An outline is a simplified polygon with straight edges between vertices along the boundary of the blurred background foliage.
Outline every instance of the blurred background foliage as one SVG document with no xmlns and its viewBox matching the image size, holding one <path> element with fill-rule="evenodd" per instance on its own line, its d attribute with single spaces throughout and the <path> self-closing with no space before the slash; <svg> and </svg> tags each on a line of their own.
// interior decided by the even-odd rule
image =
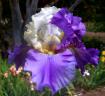
<svg viewBox="0 0 105 96">
<path fill-rule="evenodd" d="M 3 60 L 2 58 L 4 58 L 8 56 L 7 50 L 12 44 L 13 37 L 12 34 L 12 30 L 11 9 L 10 2 L 8 2 L 12 0 L 0 0 L 0 55 L 2 55 L 2 57 L 0 57 L 0 96 L 51 96 L 51 94 L 47 87 L 45 88 L 43 92 L 32 91 L 27 81 L 25 81 L 23 77 L 24 77 L 23 74 L 19 74 L 19 75 L 15 77 L 10 74 L 9 74 L 8 78 L 6 78 L 4 77 L 4 73 L 8 70 L 9 70 L 10 65 L 7 64 L 7 60 Z M 104 0 L 81 0 L 80 5 L 79 3 L 73 11 L 73 13 L 78 16 L 82 17 L 84 22 L 85 22 L 87 29 L 87 31 L 92 33 L 95 32 L 94 34 L 88 34 L 83 38 L 84 44 L 85 42 L 86 47 L 92 47 L 97 48 L 101 50 L 105 50 L 105 27 L 105 4 Z M 76 78 L 71 87 L 68 86 L 67 88 L 63 89 L 56 94 L 55 96 L 74 96 L 74 91 L 79 88 L 79 89 L 84 88 L 82 89 L 88 90 L 96 88 L 100 86 L 105 85 L 105 55 L 103 57 L 100 53 L 100 57 L 99 66 L 97 66 L 96 70 L 90 65 L 86 66 L 86 69 L 89 70 L 90 74 L 90 76 L 88 77 L 84 77 L 81 75 L 79 70 L 77 70 Z M 39 0 L 38 8 L 39 8 L 50 5 L 54 5 L 58 7 L 66 7 L 70 9 L 70 8 L 75 1 L 76 0 Z M 25 11 L 26 13 L 25 4 L 26 0 L 19 0 L 21 12 L 24 19 L 25 19 Z M 104 62 L 102 62 L 101 58 L 102 56 L 104 60 Z M 99 34 L 96 33 L 99 32 Z M 104 36 L 103 37 L 103 38 L 100 37 Z M 102 32 L 103 34 L 100 33 Z"/>
<path fill-rule="evenodd" d="M 78 15 L 82 17 L 85 22 L 87 21 L 91 21 L 95 22 L 94 21 L 98 22 L 103 21 L 101 22 L 105 21 L 105 15 L 104 10 L 105 12 L 105 5 L 104 7 L 105 3 L 104 0 L 79 0 L 77 1 L 81 1 L 79 5 L 78 3 L 78 7 L 77 5 L 73 12 L 75 15 Z M 70 8 L 72 5 L 76 0 L 39 0 L 38 8 L 39 6 L 39 8 L 43 7 L 47 5 L 51 5 L 51 4 L 56 6 L 59 7 L 66 7 Z M 9 1 L 11 0 L 0 0 L 0 19 L 7 19 L 11 18 L 11 14 L 10 5 Z M 20 2 L 20 7 L 23 14 L 24 16 L 25 14 L 25 4 L 26 0 L 19 0 Z M 56 2 L 57 3 L 52 3 L 52 2 Z"/>
<path fill-rule="evenodd" d="M 105 32 L 105 5 L 104 7 L 105 3 L 104 0 L 78 0 L 76 1 L 80 1 L 80 3 L 75 7 L 73 11 L 74 15 L 76 15 L 82 17 L 84 22 L 85 22 L 87 28 L 87 32 Z M 4 54 L 7 49 L 11 46 L 13 41 L 12 30 L 12 25 L 11 21 L 12 23 L 11 16 L 11 6 L 10 1 L 12 0 L 0 0 L 0 53 L 3 54 Z M 73 5 L 76 0 L 44 0 L 39 0 L 38 7 L 39 8 L 50 5 L 52 6 L 54 5 L 58 7 L 67 7 L 69 10 L 72 5 Z M 99 39 L 95 38 L 95 40 L 93 39 L 89 39 L 89 38 L 84 40 L 84 41 L 89 43 L 87 43 L 88 45 L 86 46 L 90 46 L 90 47 L 94 45 L 96 47 L 100 49 L 103 49 L 99 47 L 105 42 L 105 41 L 102 41 L 102 43 Z M 25 20 L 26 7 L 25 9 L 26 5 L 26 0 L 19 0 L 21 12 L 22 14 L 22 16 Z M 95 42 L 93 43 L 91 45 L 91 42 Z M 98 47 L 97 45 L 98 42 Z"/>
</svg>

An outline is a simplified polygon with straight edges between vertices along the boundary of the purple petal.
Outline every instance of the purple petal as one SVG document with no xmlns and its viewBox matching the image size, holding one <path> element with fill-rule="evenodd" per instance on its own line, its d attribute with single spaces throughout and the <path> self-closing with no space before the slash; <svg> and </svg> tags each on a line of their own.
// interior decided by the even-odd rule
<svg viewBox="0 0 105 96">
<path fill-rule="evenodd" d="M 80 17 L 74 16 L 73 15 L 72 24 L 78 26 L 82 19 Z"/>
<path fill-rule="evenodd" d="M 99 58 L 99 50 L 94 48 L 91 48 L 87 49 L 92 58 L 92 59 L 91 63 L 96 64 L 98 64 Z"/>
<path fill-rule="evenodd" d="M 59 11 L 52 17 L 51 22 L 53 24 L 60 28 L 62 31 L 63 29 L 64 35 L 64 36 L 61 42 L 61 45 L 57 46 L 60 48 L 62 47 L 59 47 L 59 46 L 63 46 L 63 48 L 67 48 L 68 45 L 72 43 L 73 44 L 74 39 L 77 38 L 77 41 L 75 41 L 79 43 L 80 42 L 82 38 L 80 37 L 84 36 L 84 35 L 86 31 L 85 25 L 81 22 L 81 18 L 76 16 L 73 16 L 73 14 L 69 12 L 66 8 L 63 8 Z M 74 46 L 77 47 L 79 46 Z"/>
<path fill-rule="evenodd" d="M 75 57 L 77 61 L 77 63 L 76 67 L 81 69 L 81 71 L 82 75 L 85 69 L 84 68 L 85 65 L 89 63 L 95 65 L 95 67 L 98 63 L 98 56 L 99 58 L 98 54 L 99 56 L 99 51 L 93 48 L 87 49 L 80 48 L 76 48 L 73 52 L 74 52 Z M 94 53 L 91 53 L 92 52 Z"/>
<path fill-rule="evenodd" d="M 51 21 L 51 23 L 57 26 L 64 31 L 65 35 L 69 35 L 71 37 L 70 35 L 74 34 L 73 33 L 73 31 L 78 31 L 82 37 L 83 35 L 84 37 L 85 32 L 86 34 L 86 29 L 84 24 L 82 23 L 82 19 L 80 17 L 74 16 L 73 15 L 73 14 L 69 12 L 66 8 L 62 8 L 61 10 L 56 13 L 53 17 Z"/>
<path fill-rule="evenodd" d="M 86 32 L 86 28 L 84 24 L 85 23 L 79 23 L 79 28 L 81 36 L 84 36 Z"/>
<path fill-rule="evenodd" d="M 16 46 L 13 51 L 14 52 L 10 51 L 9 50 L 8 60 L 9 65 L 10 64 L 14 62 L 15 62 L 16 66 L 17 69 L 19 66 L 24 66 L 25 62 L 26 54 L 27 52 L 30 48 L 28 46 L 22 45 L 20 46 Z"/>
<path fill-rule="evenodd" d="M 72 34 L 73 34 L 72 28 L 71 28 L 69 23 L 70 23 L 72 19 L 70 18 L 72 18 L 72 14 L 70 14 L 68 10 L 66 8 L 62 8 L 61 10 L 56 13 L 53 17 L 51 21 L 51 23 L 57 26 L 64 31 L 64 33 L 70 36 Z"/>
<path fill-rule="evenodd" d="M 62 88 L 69 84 L 74 77 L 75 73 L 75 67 L 76 63 L 75 58 L 71 52 L 70 50 L 67 50 L 61 53 L 53 55 L 51 55 L 40 53 L 37 52 L 32 49 L 30 50 L 29 50 L 27 55 L 26 62 L 25 67 L 24 65 L 24 70 L 29 71 L 33 72 L 32 73 L 32 81 L 36 83 L 37 90 L 41 90 L 44 88 L 42 87 L 48 86 L 51 90 L 54 93 L 61 89 Z M 30 56 L 33 56 L 34 59 L 30 59 Z"/>
</svg>

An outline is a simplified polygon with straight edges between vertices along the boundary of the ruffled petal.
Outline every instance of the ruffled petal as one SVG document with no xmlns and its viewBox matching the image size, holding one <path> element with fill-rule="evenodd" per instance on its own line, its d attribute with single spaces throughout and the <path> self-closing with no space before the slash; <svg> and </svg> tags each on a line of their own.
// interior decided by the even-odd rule
<svg viewBox="0 0 105 96">
<path fill-rule="evenodd" d="M 24 68 L 24 70 L 29 71 L 33 72 L 32 73 L 32 81 L 36 83 L 36 86 L 37 90 L 42 90 L 44 86 L 45 88 L 46 86 L 50 88 L 53 93 L 57 92 L 59 90 L 64 87 L 68 84 L 70 84 L 71 80 L 74 78 L 75 72 L 75 68 L 76 62 L 75 58 L 71 52 L 70 50 L 67 50 L 61 53 L 55 55 L 51 55 L 39 53 L 35 51 L 32 49 L 28 51 L 26 60 Z M 30 59 L 33 58 L 35 59 Z"/>
<path fill-rule="evenodd" d="M 81 44 L 78 45 L 82 44 L 80 42 L 81 41 L 83 36 L 84 36 L 86 31 L 86 27 L 85 26 L 83 22 L 82 24 L 82 19 L 80 17 L 74 16 L 73 15 L 73 14 L 69 12 L 66 8 L 63 8 L 61 9 L 52 17 L 51 22 L 53 24 L 60 28 L 62 31 L 63 29 L 64 35 L 64 36 L 60 45 L 61 46 L 66 47 L 70 45 L 71 43 L 73 43 L 71 44 L 76 43 L 74 42 L 73 42 L 76 37 L 77 42 L 76 40 L 76 42 L 79 43 Z M 75 46 L 75 47 L 79 47 L 77 46 L 79 45 Z"/>
<path fill-rule="evenodd" d="M 65 34 L 70 36 L 71 35 L 73 34 L 73 31 L 70 24 L 72 21 L 72 13 L 68 13 L 70 12 L 65 8 L 63 8 L 59 11 L 52 17 L 51 22 L 51 23 L 55 25 L 61 29 L 62 29 Z"/>
<path fill-rule="evenodd" d="M 32 74 L 32 80 L 35 84 L 36 82 L 36 88 L 37 90 L 41 90 L 45 87 L 49 87 L 51 89 L 52 93 L 55 93 L 56 92 L 67 85 L 71 82 L 75 75 L 75 67 L 79 68 L 81 71 L 81 73 L 84 73 L 85 68 L 84 70 L 85 65 L 89 63 L 95 65 L 95 67 L 98 63 L 98 56 L 99 52 L 98 50 L 93 48 L 87 49 L 86 48 L 84 44 L 82 42 L 82 38 L 84 35 L 86 31 L 85 25 L 81 22 L 81 18 L 76 16 L 73 16 L 73 14 L 69 12 L 66 8 L 59 9 L 59 10 L 53 7 L 49 11 L 49 8 L 45 9 L 42 9 L 42 11 L 40 13 L 33 16 L 32 19 L 34 22 L 35 23 L 31 22 L 28 27 L 29 27 L 27 32 L 26 33 L 25 37 L 26 41 L 30 42 L 29 45 L 35 45 L 35 47 L 33 46 L 35 49 L 33 49 L 27 46 L 22 45 L 22 46 L 15 47 L 14 51 L 13 52 L 9 52 L 9 60 L 8 58 L 9 63 L 15 62 L 17 68 L 22 65 L 25 71 L 30 71 Z M 57 52 L 54 52 L 57 54 L 46 54 L 38 52 L 38 49 L 41 47 L 36 48 L 36 44 L 39 44 L 43 41 L 48 41 L 46 37 L 53 34 L 59 37 L 61 35 L 61 31 L 65 32 L 64 33 L 64 36 L 61 41 L 62 42 L 57 42 L 58 48 Z M 43 15 L 43 16 L 40 14 L 45 14 L 45 13 L 51 14 L 51 16 Z M 42 45 L 45 46 L 45 44 L 44 42 L 41 46 L 42 48 Z M 38 30 L 41 28 L 40 33 Z M 47 26 L 46 25 L 46 24 L 51 24 Z M 51 23 L 50 21 L 51 18 Z M 58 49 L 60 48 L 61 50 Z M 56 33 L 55 31 L 56 29 Z M 38 35 L 37 33 L 38 31 Z M 43 32 L 43 36 L 42 34 Z"/>
<path fill-rule="evenodd" d="M 73 50 L 77 63 L 76 67 L 80 69 L 82 74 L 83 74 L 83 73 L 85 70 L 85 68 L 84 68 L 86 64 L 90 64 L 89 63 L 94 65 L 95 67 L 98 63 L 99 58 L 98 60 L 99 57 L 98 54 L 99 56 L 99 51 L 98 50 L 93 48 L 87 49 L 79 48 L 77 48 Z"/>
</svg>

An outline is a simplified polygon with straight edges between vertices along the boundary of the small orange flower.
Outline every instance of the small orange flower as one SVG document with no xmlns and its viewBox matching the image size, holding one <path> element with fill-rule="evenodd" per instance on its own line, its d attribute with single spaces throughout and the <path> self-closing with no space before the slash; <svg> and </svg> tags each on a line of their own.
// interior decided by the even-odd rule
<svg viewBox="0 0 105 96">
<path fill-rule="evenodd" d="M 22 72 L 23 68 L 21 67 L 20 66 L 16 72 L 17 75 Z"/>
<path fill-rule="evenodd" d="M 16 76 L 17 75 L 16 70 L 16 69 L 15 65 L 12 65 L 9 70 L 13 76 Z"/>
<path fill-rule="evenodd" d="M 12 73 L 16 71 L 16 69 L 15 65 L 12 65 L 9 70 L 10 70 L 11 74 Z"/>
<path fill-rule="evenodd" d="M 17 74 L 15 70 L 12 74 L 13 76 L 17 76 Z"/>
<path fill-rule="evenodd" d="M 9 70 L 13 76 L 17 76 L 18 74 L 22 72 L 23 68 L 21 67 L 17 68 L 19 69 L 17 71 L 15 65 L 12 65 Z"/>
<path fill-rule="evenodd" d="M 5 78 L 8 78 L 8 72 L 6 72 L 3 74 Z"/>
</svg>

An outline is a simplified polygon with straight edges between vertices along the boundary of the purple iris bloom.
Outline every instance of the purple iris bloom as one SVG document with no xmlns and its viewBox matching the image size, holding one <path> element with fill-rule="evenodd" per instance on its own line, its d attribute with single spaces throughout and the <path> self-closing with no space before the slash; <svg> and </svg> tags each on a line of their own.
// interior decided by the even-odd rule
<svg viewBox="0 0 105 96">
<path fill-rule="evenodd" d="M 87 49 L 83 43 L 82 40 L 82 38 L 85 34 L 86 30 L 85 26 L 82 22 L 82 19 L 79 17 L 75 16 L 71 13 L 65 8 L 61 8 L 58 12 L 57 11 L 51 19 L 50 23 L 56 26 L 64 32 L 64 35 L 59 45 L 57 45 L 56 54 L 46 54 L 34 49 L 33 48 L 26 45 L 22 45 L 15 48 L 14 51 L 9 53 L 9 62 L 13 62 L 15 63 L 17 68 L 20 66 L 23 66 L 24 70 L 32 72 L 32 80 L 35 84 L 36 82 L 36 88 L 37 90 L 41 90 L 46 86 L 50 88 L 53 94 L 54 93 L 58 91 L 62 88 L 66 86 L 71 83 L 72 80 L 74 79 L 75 73 L 76 68 L 80 69 L 82 74 L 83 74 L 85 70 L 84 66 L 87 64 L 92 64 L 96 66 L 98 63 L 98 56 L 99 52 L 98 50 L 93 48 Z"/>
<path fill-rule="evenodd" d="M 79 17 L 75 16 L 73 16 L 73 14 L 69 12 L 66 8 L 62 8 L 61 10 L 54 15 L 51 21 L 51 23 L 55 25 L 64 31 L 64 35 L 65 33 L 63 40 L 62 38 L 62 43 L 66 44 L 65 43 L 65 42 L 69 42 L 69 43 L 74 40 L 72 39 L 75 38 L 75 37 L 81 40 L 81 39 L 85 34 L 86 30 L 85 26 L 82 22 L 81 20 L 83 20 Z"/>
<path fill-rule="evenodd" d="M 72 53 L 71 51 L 67 50 L 66 50 L 63 52 L 58 54 L 52 55 L 47 54 L 39 53 L 32 49 L 28 51 L 26 61 L 25 63 L 24 70 L 31 71 L 32 73 L 32 81 L 36 83 L 37 87 L 35 87 L 39 90 L 40 90 L 44 87 L 46 86 L 50 88 L 53 93 L 57 92 L 57 91 L 63 87 L 64 87 L 69 83 L 71 83 L 71 81 L 74 77 L 75 71 L 75 66 L 76 62 L 75 58 Z"/>
<path fill-rule="evenodd" d="M 26 53 L 30 48 L 30 47 L 25 45 L 21 45 L 19 46 L 15 46 L 13 51 L 13 53 L 10 49 L 8 53 L 9 53 L 8 58 L 8 63 L 10 64 L 14 62 L 16 64 L 16 68 L 17 70 L 20 66 L 24 66 L 25 62 L 25 59 L 27 55 Z"/>
<path fill-rule="evenodd" d="M 37 51 L 31 48 L 30 50 L 28 47 L 29 46 L 21 46 L 16 48 L 15 48 L 13 53 L 11 52 L 9 56 L 9 62 L 14 61 L 16 65 L 16 68 L 20 67 L 18 66 L 23 66 L 25 71 L 29 71 L 32 72 L 32 81 L 37 84 L 36 89 L 38 90 L 42 90 L 45 86 L 50 88 L 53 94 L 54 93 L 58 91 L 62 88 L 66 86 L 71 83 L 71 82 L 73 79 L 75 75 L 75 70 L 76 60 L 72 52 L 68 49 L 63 52 L 62 52 L 58 54 L 50 55 L 52 54 L 44 54 Z"/>
<path fill-rule="evenodd" d="M 59 49 L 68 48 L 72 49 L 75 57 L 77 61 L 77 63 L 76 67 L 81 69 L 82 74 L 83 73 L 85 69 L 84 68 L 85 65 L 89 63 L 96 65 L 98 64 L 98 56 L 99 52 L 98 50 L 93 48 L 87 49 L 86 48 L 84 44 L 82 42 L 82 38 L 85 34 L 86 30 L 85 26 L 82 22 L 81 20 L 83 20 L 79 17 L 71 15 L 73 14 L 71 13 L 69 13 L 66 8 L 62 8 L 60 11 L 53 16 L 51 23 L 57 26 L 64 31 L 64 38 L 62 39 L 61 46 L 60 45 Z M 67 44 L 65 43 L 68 42 Z"/>
</svg>

